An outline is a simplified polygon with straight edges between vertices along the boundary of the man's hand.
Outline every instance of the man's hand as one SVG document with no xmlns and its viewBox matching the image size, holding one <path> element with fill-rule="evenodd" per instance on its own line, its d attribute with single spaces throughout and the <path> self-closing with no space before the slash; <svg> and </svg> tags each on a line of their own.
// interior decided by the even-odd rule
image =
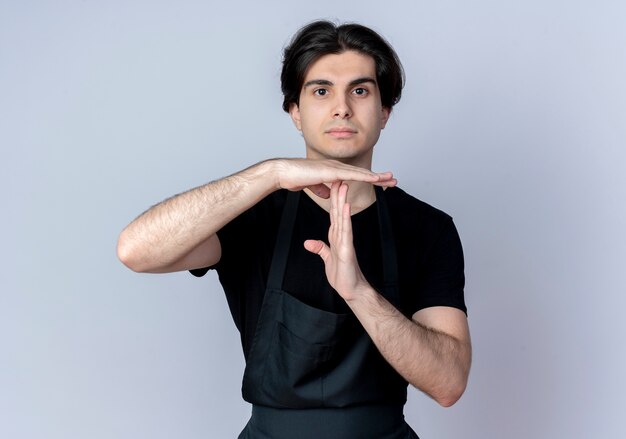
<svg viewBox="0 0 626 439">
<path fill-rule="evenodd" d="M 380 186 L 388 187 L 397 185 L 397 181 L 390 172 L 378 173 L 362 168 L 345 164 L 335 160 L 289 159 L 274 159 L 273 163 L 277 188 L 295 191 L 307 188 L 321 198 L 329 198 L 331 193 L 330 188 L 326 185 L 334 182 L 349 181 L 365 182 Z"/>
<path fill-rule="evenodd" d="M 328 237 L 330 246 L 319 240 L 308 240 L 303 244 L 307 250 L 320 256 L 324 263 L 327 278 L 330 284 L 344 300 L 349 301 L 357 297 L 360 292 L 370 287 L 359 266 L 353 244 L 350 205 L 347 201 L 348 186 L 342 182 L 334 182 L 330 189 L 330 225 Z"/>
</svg>

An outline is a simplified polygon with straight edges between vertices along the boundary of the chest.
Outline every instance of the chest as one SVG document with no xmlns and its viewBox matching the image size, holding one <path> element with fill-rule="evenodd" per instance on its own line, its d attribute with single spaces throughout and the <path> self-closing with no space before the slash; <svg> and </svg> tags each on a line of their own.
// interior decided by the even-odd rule
<svg viewBox="0 0 626 439">
<path fill-rule="evenodd" d="M 327 235 L 330 224 L 328 214 L 321 212 L 318 206 L 308 206 L 305 201 L 299 210 L 294 226 L 283 288 L 292 295 L 305 303 L 320 309 L 333 312 L 346 313 L 349 309 L 345 302 L 332 288 L 327 281 L 324 265 L 320 257 L 305 250 L 303 244 L 305 240 L 312 239 L 321 240 L 328 243 Z M 375 287 L 381 287 L 383 275 L 380 237 L 378 217 L 375 209 L 366 209 L 353 217 L 353 232 L 355 249 L 360 268 L 368 281 Z"/>
</svg>

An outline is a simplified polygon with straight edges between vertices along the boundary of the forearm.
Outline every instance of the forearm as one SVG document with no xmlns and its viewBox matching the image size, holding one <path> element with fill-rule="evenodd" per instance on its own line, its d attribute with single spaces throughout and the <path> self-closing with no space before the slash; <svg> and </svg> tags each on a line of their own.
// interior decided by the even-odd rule
<svg viewBox="0 0 626 439">
<path fill-rule="evenodd" d="M 208 239 L 226 224 L 253 205 L 278 188 L 272 161 L 266 161 L 252 166 L 240 172 L 169 198 L 149 209 L 128 225 L 121 233 L 118 243 L 118 255 L 125 264 L 136 271 L 156 271 L 160 268 L 169 266 L 190 252 L 201 243 Z"/>
<path fill-rule="evenodd" d="M 121 233 L 118 243 L 118 257 L 132 270 L 146 272 L 161 272 L 203 267 L 218 262 L 220 255 L 220 243 L 214 235 L 219 229 L 272 192 L 280 188 L 291 190 L 310 189 L 320 197 L 328 198 L 330 189 L 324 184 L 340 180 L 365 182 L 383 186 L 394 186 L 396 182 L 391 173 L 375 173 L 369 170 L 352 166 L 334 160 L 272 159 L 253 166 L 236 174 L 177 195 L 158 204 L 137 218 Z"/>
<path fill-rule="evenodd" d="M 471 348 L 466 318 L 461 311 L 445 307 L 435 307 L 419 311 L 412 316 L 420 321 L 409 320 L 382 296 L 373 289 L 364 276 L 359 267 L 353 243 L 351 209 L 347 199 L 348 186 L 342 183 L 332 184 L 330 195 L 330 225 L 327 244 L 320 240 L 308 240 L 303 244 L 307 250 L 320 256 L 324 263 L 326 276 L 330 284 L 345 301 L 355 314 L 385 359 L 410 383 L 432 397 L 442 406 L 449 406 L 455 403 L 465 390 L 471 359 Z M 420 322 L 428 323 L 437 329 L 430 328 Z"/>
<path fill-rule="evenodd" d="M 406 317 L 376 291 L 368 285 L 363 292 L 347 302 L 368 333 L 383 356 L 409 383 L 426 393 L 443 406 L 450 406 L 458 400 L 464 391 L 467 383 L 471 359 L 471 348 L 469 340 L 462 340 L 445 333 L 427 327 Z"/>
</svg>

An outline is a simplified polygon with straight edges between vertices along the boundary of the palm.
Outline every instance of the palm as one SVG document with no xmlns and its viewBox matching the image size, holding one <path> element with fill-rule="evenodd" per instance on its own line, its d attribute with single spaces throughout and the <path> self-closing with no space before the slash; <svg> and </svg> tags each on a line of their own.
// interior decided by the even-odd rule
<svg viewBox="0 0 626 439">
<path fill-rule="evenodd" d="M 358 264 L 353 244 L 350 211 L 350 205 L 346 203 L 347 185 L 340 183 L 333 183 L 330 191 L 331 205 L 329 214 L 331 223 L 328 235 L 329 246 L 322 242 L 310 240 L 305 242 L 305 249 L 320 255 L 325 265 L 325 272 L 330 285 L 346 300 L 351 300 L 361 287 L 367 284 Z"/>
</svg>

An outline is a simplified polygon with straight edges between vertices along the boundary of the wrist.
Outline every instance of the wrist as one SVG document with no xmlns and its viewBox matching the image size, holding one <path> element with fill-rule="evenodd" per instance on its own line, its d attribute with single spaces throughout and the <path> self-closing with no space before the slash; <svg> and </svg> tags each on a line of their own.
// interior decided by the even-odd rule
<svg viewBox="0 0 626 439">
<path fill-rule="evenodd" d="M 370 306 L 378 300 L 379 293 L 365 280 L 355 287 L 350 295 L 346 299 L 347 304 L 352 308 L 360 308 L 366 306 Z"/>
<path fill-rule="evenodd" d="M 280 159 L 268 159 L 251 166 L 238 175 L 239 177 L 243 177 L 247 183 L 251 184 L 256 188 L 260 189 L 267 195 L 279 189 L 280 189 L 279 178 L 280 174 L 278 170 Z"/>
<path fill-rule="evenodd" d="M 285 159 L 274 158 L 265 161 L 260 164 L 262 166 L 261 170 L 265 176 L 269 178 L 273 190 L 278 190 L 283 188 L 281 181 L 281 175 L 283 174 L 284 164 Z"/>
</svg>

